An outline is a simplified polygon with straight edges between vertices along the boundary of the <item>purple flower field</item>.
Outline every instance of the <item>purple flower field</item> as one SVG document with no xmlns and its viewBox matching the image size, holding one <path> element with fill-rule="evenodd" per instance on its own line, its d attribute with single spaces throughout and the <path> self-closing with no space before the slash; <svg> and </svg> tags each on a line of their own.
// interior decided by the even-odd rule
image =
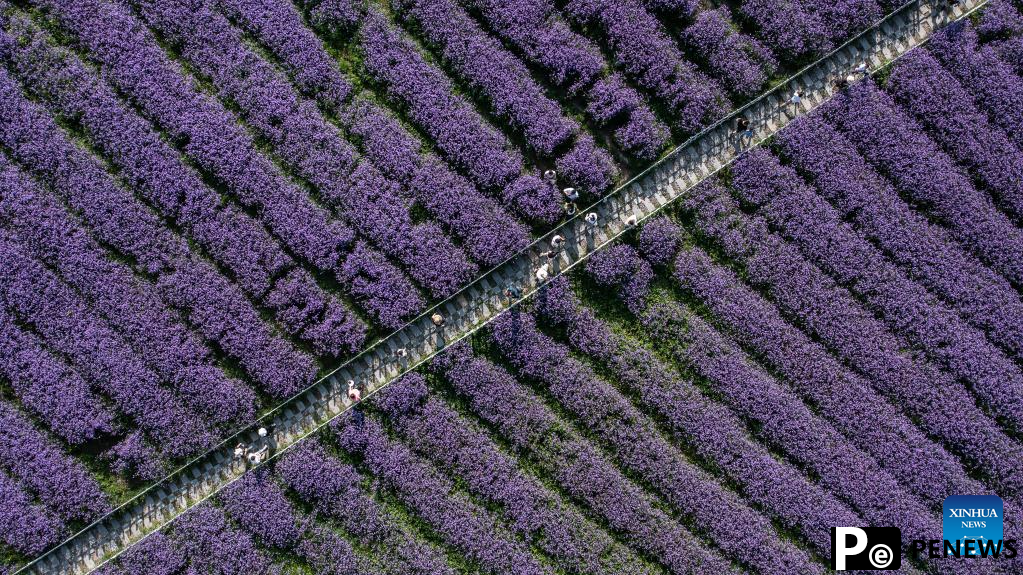
<svg viewBox="0 0 1023 575">
<path fill-rule="evenodd" d="M 859 79 L 642 225 L 478 331 L 97 569 L 106 575 L 541 575 L 828 574 L 832 526 L 896 526 L 909 541 L 942 538 L 942 503 L 949 495 L 996 494 L 1003 498 L 1005 539 L 1023 537 L 1023 2 L 993 0 L 977 14 L 948 26 L 874 77 Z M 16 0 L 0 0 L 0 573 L 13 572 L 511 256 L 567 218 L 565 188 L 575 188 L 580 207 L 605 196 L 676 146 L 898 7 L 889 0 Z M 906 560 L 903 573 L 1023 573 L 1023 560 Z"/>
</svg>

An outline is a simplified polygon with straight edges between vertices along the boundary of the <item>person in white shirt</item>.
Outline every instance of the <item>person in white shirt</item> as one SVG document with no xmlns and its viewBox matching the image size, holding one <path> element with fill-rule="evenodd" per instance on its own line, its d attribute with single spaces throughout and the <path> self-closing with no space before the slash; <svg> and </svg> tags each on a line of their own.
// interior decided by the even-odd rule
<svg viewBox="0 0 1023 575">
<path fill-rule="evenodd" d="M 539 284 L 546 281 L 549 277 L 549 264 L 545 263 L 539 267 L 535 273 L 535 276 Z"/>
<path fill-rule="evenodd" d="M 257 450 L 248 454 L 249 463 L 252 465 L 256 465 L 262 463 L 266 458 L 268 454 L 269 450 L 269 445 L 265 444 Z"/>
</svg>

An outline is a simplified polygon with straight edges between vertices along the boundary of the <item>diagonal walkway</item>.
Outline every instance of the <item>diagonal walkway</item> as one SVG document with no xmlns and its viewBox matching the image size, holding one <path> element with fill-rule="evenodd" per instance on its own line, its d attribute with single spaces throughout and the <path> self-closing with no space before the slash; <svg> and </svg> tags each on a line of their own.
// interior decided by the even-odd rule
<svg viewBox="0 0 1023 575">
<path fill-rule="evenodd" d="M 353 380 L 362 384 L 366 398 L 399 376 L 429 360 L 442 349 L 474 333 L 500 313 L 519 303 L 503 297 L 504 288 L 514 285 L 525 298 L 541 287 L 535 272 L 546 263 L 551 278 L 572 268 L 628 230 L 630 217 L 641 222 L 732 161 L 746 147 L 762 143 L 797 116 L 813 110 L 833 94 L 833 82 L 864 62 L 873 72 L 925 41 L 936 29 L 981 7 L 987 0 L 967 0 L 950 9 L 948 0 L 919 0 L 906 4 L 850 41 L 694 137 L 611 194 L 577 215 L 410 323 L 370 347 L 309 388 L 286 401 L 249 428 L 231 436 L 205 454 L 194 459 L 158 483 L 17 571 L 15 575 L 82 574 L 91 572 L 247 472 L 244 463 L 233 459 L 234 445 L 256 442 L 255 428 L 266 425 L 278 455 L 351 407 L 346 392 L 346 381 Z M 742 146 L 734 134 L 736 118 L 747 117 L 754 132 L 752 141 Z M 562 235 L 566 241 L 556 260 L 549 262 L 543 253 L 554 235 Z M 447 320 L 440 329 L 429 318 L 438 312 Z M 599 215 L 596 224 L 588 224 L 583 217 L 592 211 Z M 789 100 L 796 90 L 802 94 L 801 103 L 794 105 Z"/>
</svg>

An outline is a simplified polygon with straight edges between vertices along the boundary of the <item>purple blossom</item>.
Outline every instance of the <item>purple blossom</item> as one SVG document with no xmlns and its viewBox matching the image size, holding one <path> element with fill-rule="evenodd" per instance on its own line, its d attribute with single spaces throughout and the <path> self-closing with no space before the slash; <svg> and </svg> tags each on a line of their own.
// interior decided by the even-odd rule
<svg viewBox="0 0 1023 575">
<path fill-rule="evenodd" d="M 805 59 L 824 53 L 832 47 L 829 31 L 818 15 L 806 10 L 799 0 L 744 0 L 739 9 L 740 14 L 749 20 L 757 30 L 761 40 L 782 60 L 795 59 Z"/>
<path fill-rule="evenodd" d="M 129 548 L 119 556 L 117 561 L 120 573 L 127 575 L 174 575 L 179 572 L 185 567 L 186 559 L 174 546 L 169 537 L 163 531 L 156 531 Z"/>
<path fill-rule="evenodd" d="M 794 548 L 782 544 L 765 518 L 751 509 L 732 493 L 724 489 L 711 477 L 691 464 L 673 447 L 660 436 L 651 420 L 643 415 L 623 396 L 584 365 L 570 357 L 566 346 L 558 344 L 537 330 L 533 316 L 512 317 L 514 311 L 497 318 L 492 324 L 493 338 L 503 354 L 522 376 L 543 384 L 563 407 L 581 420 L 585 427 L 613 451 L 616 458 L 629 470 L 643 478 L 668 502 L 692 521 L 700 532 L 708 533 L 721 550 L 754 569 L 767 572 L 820 572 L 819 568 L 812 567 L 809 557 L 803 556 Z M 707 557 L 706 561 L 717 562 L 717 557 Z M 690 551 L 706 555 L 703 549 Z"/>
<path fill-rule="evenodd" d="M 252 538 L 230 525 L 223 511 L 207 503 L 195 507 L 179 517 L 175 522 L 170 535 L 180 552 L 188 558 L 192 566 L 201 569 L 201 572 L 213 572 L 222 575 L 273 575 L 271 560 L 258 549 Z"/>
<path fill-rule="evenodd" d="M 999 58 L 1013 69 L 1017 75 L 1023 76 L 1023 34 L 1013 36 L 1005 40 L 993 41 L 988 44 L 998 55 Z"/>
<path fill-rule="evenodd" d="M 450 545 L 485 572 L 495 574 L 512 574 L 519 575 L 553 573 L 551 569 L 538 562 L 525 547 L 501 527 L 489 512 L 456 492 L 452 481 L 443 476 L 403 445 L 390 440 L 375 419 L 366 419 L 360 424 L 334 425 L 340 436 L 339 445 L 344 449 L 360 456 L 370 471 L 380 479 L 381 483 Z"/>
<path fill-rule="evenodd" d="M 366 9 L 364 0 L 322 0 L 304 3 L 314 5 L 309 12 L 310 22 L 330 37 L 341 37 L 353 31 L 365 13 Z"/>
<path fill-rule="evenodd" d="M 976 28 L 977 33 L 986 39 L 1016 36 L 1023 34 L 1023 16 L 1013 6 L 1011 0 L 992 0 L 985 5 Z M 968 22 L 962 22 L 959 26 L 969 26 Z"/>
<path fill-rule="evenodd" d="M 614 290 L 621 289 L 623 299 L 631 312 L 638 313 L 646 306 L 646 297 L 649 291 L 649 283 L 653 280 L 654 274 L 650 264 L 638 256 L 635 249 L 627 245 L 619 244 L 594 254 L 587 263 L 586 269 L 591 278 L 600 286 Z"/>
<path fill-rule="evenodd" d="M 548 282 L 535 296 L 534 303 L 537 315 L 543 317 L 549 322 L 555 325 L 561 325 L 571 320 L 576 314 L 578 301 L 572 290 L 571 283 L 565 275 L 559 275 Z"/>
<path fill-rule="evenodd" d="M 876 0 L 797 0 L 806 12 L 819 18 L 830 40 L 837 45 L 872 25 L 882 17 L 885 12 L 878 4 Z"/>
<path fill-rule="evenodd" d="M 329 529 L 321 528 L 313 528 L 310 533 L 298 542 L 296 553 L 304 558 L 308 564 L 312 566 L 316 575 L 356 575 L 374 573 L 374 571 L 362 568 L 362 562 L 348 542 Z"/>
<path fill-rule="evenodd" d="M 587 38 L 573 31 L 559 15 L 553 3 L 548 0 L 459 0 L 465 5 L 479 12 L 495 34 L 509 43 L 528 60 L 540 66 L 550 74 L 552 82 L 570 92 L 577 92 L 594 82 L 602 73 L 604 63 L 598 47 Z"/>
<path fill-rule="evenodd" d="M 498 506 L 511 529 L 552 558 L 559 567 L 571 573 L 606 574 L 625 572 L 640 574 L 650 572 L 634 555 L 565 503 L 536 479 L 520 470 L 514 458 L 502 453 L 484 433 L 438 399 L 426 399 L 427 391 L 423 376 L 413 373 L 391 384 L 377 400 L 379 406 L 412 449 L 429 458 L 440 468 L 453 470 L 460 477 L 471 493 L 488 504 Z"/>
<path fill-rule="evenodd" d="M 334 298 L 322 290 L 305 269 L 294 268 L 276 280 L 272 291 L 266 295 L 265 304 L 274 311 L 275 316 L 287 333 L 299 335 L 310 344 L 319 356 L 341 355 L 357 351 L 365 341 L 367 327 Z"/>
<path fill-rule="evenodd" d="M 788 529 L 798 530 L 806 540 L 822 552 L 830 550 L 830 525 L 838 518 L 855 519 L 857 514 L 790 464 L 776 459 L 769 450 L 749 436 L 744 423 L 725 406 L 712 400 L 692 381 L 664 363 L 649 350 L 613 332 L 609 325 L 596 318 L 590 310 L 579 309 L 579 300 L 569 293 L 555 300 L 557 307 L 538 305 L 538 311 L 544 319 L 567 328 L 568 341 L 572 348 L 606 365 L 626 388 L 638 396 L 645 406 L 664 417 L 673 436 L 718 470 L 731 482 L 740 487 L 745 499 L 763 508 Z M 763 561 L 786 561 L 776 556 L 762 558 Z M 567 287 L 567 283 L 554 281 L 551 286 L 562 285 Z"/>
<path fill-rule="evenodd" d="M 85 220 L 96 236 L 112 248 L 134 259 L 143 273 L 158 274 L 157 290 L 168 305 L 182 310 L 199 331 L 219 342 L 226 352 L 239 358 L 246 369 L 270 392 L 287 395 L 304 386 L 317 370 L 312 360 L 269 332 L 245 297 L 208 263 L 192 255 L 186 243 L 167 229 L 157 218 L 125 190 L 117 186 L 96 160 L 74 145 L 41 108 L 25 99 L 19 87 L 4 70 L 0 75 L 0 139 L 8 144 L 12 155 L 62 197 Z"/>
<path fill-rule="evenodd" d="M 209 350 L 180 321 L 167 307 L 151 284 L 137 280 L 126 266 L 111 261 L 105 251 L 64 209 L 55 198 L 47 194 L 25 174 L 0 157 L 0 217 L 22 240 L 21 245 L 34 257 L 56 269 L 67 282 L 89 299 L 92 306 L 103 310 L 106 318 L 146 360 L 155 372 L 185 394 L 204 415 L 217 424 L 243 420 L 251 417 L 255 410 L 255 394 L 240 381 L 229 379 L 215 367 Z"/>
<path fill-rule="evenodd" d="M 352 140 L 358 142 L 364 152 L 381 172 L 392 179 L 408 184 L 429 157 L 433 163 L 440 163 L 434 155 L 424 156 L 419 155 L 424 143 L 405 128 L 403 124 L 377 104 L 367 100 L 360 99 L 345 107 L 336 106 L 337 112 L 348 129 Z M 289 17 L 285 23 L 268 30 L 263 28 L 254 30 L 275 47 L 279 41 L 283 46 L 275 48 L 278 53 L 286 57 L 285 49 L 297 34 L 301 38 L 301 32 L 292 30 L 291 22 Z M 302 68 L 299 64 L 307 60 L 303 53 L 301 61 L 289 62 L 289 70 L 294 70 L 293 76 L 297 76 Z M 345 81 L 339 70 L 330 69 L 330 78 L 336 78 L 338 82 Z M 266 10 L 280 10 L 283 5 L 267 1 Z M 317 38 L 308 29 L 302 28 L 310 37 L 309 42 L 316 42 Z M 295 14 L 295 28 L 303 25 Z M 287 36 L 278 40 L 277 36 L 289 32 Z M 247 11 L 245 15 L 255 19 L 255 14 L 249 15 Z M 322 52 L 309 50 L 315 53 L 326 54 Z"/>
<path fill-rule="evenodd" d="M 383 176 L 370 163 L 360 161 L 352 145 L 343 140 L 337 128 L 324 120 L 312 102 L 301 99 L 281 75 L 242 42 L 241 34 L 207 2 L 131 0 L 148 24 L 161 32 L 165 41 L 173 44 L 198 72 L 209 78 L 224 99 L 234 102 L 247 122 L 273 146 L 286 165 L 315 186 L 321 195 L 364 237 L 375 243 L 383 252 L 405 264 L 411 277 L 427 288 L 436 298 L 450 295 L 479 271 L 434 223 L 412 223 L 408 204 L 397 185 Z"/>
<path fill-rule="evenodd" d="M 840 284 L 845 286 L 888 324 L 889 329 L 925 351 L 932 361 L 970 385 L 974 395 L 1002 420 L 1019 429 L 1023 423 L 1023 375 L 1013 361 L 988 342 L 983 333 L 970 326 L 923 287 L 911 280 L 862 237 L 842 222 L 837 212 L 824 200 L 818 196 L 789 168 L 784 167 L 762 148 L 740 157 L 732 171 L 732 185 L 742 199 L 761 208 L 758 213 L 800 248 L 806 259 L 828 273 Z"/>
<path fill-rule="evenodd" d="M 583 192 L 595 195 L 602 195 L 610 190 L 620 174 L 616 166 L 607 151 L 597 146 L 592 136 L 584 135 L 578 138 L 571 150 L 557 159 L 556 164 L 559 180 L 567 183 Z"/>
<path fill-rule="evenodd" d="M 639 235 L 639 248 L 645 258 L 655 266 L 665 266 L 670 264 L 678 251 L 682 239 L 681 228 L 671 219 L 665 216 L 661 216 L 644 223 Z"/>
<path fill-rule="evenodd" d="M 50 442 L 43 433 L 35 429 L 29 420 L 6 403 L 0 403 L 0 466 L 6 468 L 26 486 L 31 489 L 48 508 L 66 521 L 88 521 L 109 510 L 109 503 L 105 495 L 81 463 L 62 452 L 58 446 Z"/>
<path fill-rule="evenodd" d="M 990 199 L 977 192 L 968 178 L 886 95 L 869 82 L 859 82 L 821 107 L 826 118 L 841 128 L 844 134 L 857 145 L 862 155 L 893 182 L 897 189 L 919 202 L 937 219 L 949 227 L 956 239 L 1012 282 L 1023 283 L 1023 259 L 1018 257 L 1023 243 L 1023 229 L 1016 227 L 996 209 Z"/>
<path fill-rule="evenodd" d="M 135 431 L 109 449 L 103 456 L 104 460 L 108 462 L 111 470 L 133 482 L 146 483 L 161 479 L 168 471 L 167 463 L 161 457 L 157 450 L 143 437 L 142 433 Z"/>
<path fill-rule="evenodd" d="M 199 174 L 189 169 L 179 160 L 178 152 L 169 146 L 149 124 L 121 102 L 115 92 L 90 70 L 70 51 L 54 47 L 43 31 L 26 16 L 18 14 L 13 18 L 9 27 L 13 45 L 19 48 L 10 52 L 7 59 L 13 66 L 18 77 L 32 94 L 40 98 L 54 115 L 65 118 L 74 118 L 83 128 L 90 142 L 133 181 L 132 188 L 166 218 L 179 224 L 215 259 L 230 270 L 238 283 L 257 297 L 270 288 L 273 277 L 287 269 L 290 260 L 276 245 L 262 226 L 236 209 L 219 209 L 221 197 L 205 186 Z"/>
<path fill-rule="evenodd" d="M 877 175 L 859 155 L 854 146 L 836 130 L 815 115 L 798 119 L 776 136 L 776 141 L 786 157 L 815 184 L 818 192 L 849 218 L 858 230 L 878 245 L 915 279 L 948 301 L 973 324 L 985 330 L 988 336 L 1018 358 L 1023 358 L 1023 302 L 1008 281 L 982 264 L 951 238 L 945 229 L 932 223 L 911 208 L 884 179 Z"/>
<path fill-rule="evenodd" d="M 290 549 L 297 545 L 300 535 L 297 515 L 281 488 L 276 483 L 266 469 L 259 469 L 246 474 L 219 493 L 218 497 L 228 515 L 245 529 L 256 536 L 262 544 L 282 549 Z"/>
<path fill-rule="evenodd" d="M 637 91 L 627 85 L 620 73 L 613 73 L 596 81 L 586 94 L 587 102 L 586 112 L 598 125 L 614 129 L 614 140 L 623 150 L 639 159 L 648 160 L 654 159 L 670 138 L 668 127 L 661 122 L 645 104 Z"/>
<path fill-rule="evenodd" d="M 599 79 L 592 85 L 587 93 L 587 114 L 599 125 L 607 125 L 625 116 L 638 107 L 642 105 L 642 97 L 633 89 L 627 85 L 621 74 L 617 72 Z"/>
<path fill-rule="evenodd" d="M 691 19 L 700 7 L 700 0 L 641 0 L 649 11 L 656 13 L 662 13 L 666 18 L 681 19 Z"/>
<path fill-rule="evenodd" d="M 694 296 L 713 313 L 717 325 L 722 326 L 739 343 L 754 351 L 835 424 L 915 492 L 933 502 L 941 502 L 948 494 L 984 488 L 968 479 L 954 458 L 940 446 L 932 443 L 889 403 L 872 389 L 868 381 L 846 369 L 819 344 L 815 344 L 801 331 L 784 320 L 776 308 L 738 280 L 732 272 L 714 263 L 706 253 L 697 248 L 680 250 L 674 264 L 674 276 L 681 286 Z M 919 461 L 918 453 L 929 453 L 926 463 Z"/>
<path fill-rule="evenodd" d="M 67 356 L 94 387 L 103 391 L 116 406 L 144 428 L 161 444 L 162 451 L 173 457 L 194 454 L 212 445 L 213 436 L 205 423 L 184 407 L 181 400 L 159 384 L 159 378 L 143 365 L 138 356 L 99 318 L 92 312 L 78 294 L 38 262 L 30 258 L 5 232 L 0 237 L 0 252 L 6 267 L 5 281 L 0 284 L 0 302 L 24 321 L 33 325 L 50 348 Z"/>
<path fill-rule="evenodd" d="M 529 242 L 529 229 L 492 200 L 481 195 L 466 179 L 450 170 L 435 157 L 424 162 L 408 185 L 428 210 L 454 229 L 466 243 L 466 249 L 472 257 L 487 266 L 497 265 L 524 248 Z M 553 205 L 551 195 L 540 197 L 536 210 L 547 210 Z M 517 203 L 511 203 L 513 207 L 522 209 L 522 213 L 531 215 L 538 212 Z M 516 184 L 512 183 L 506 190 Z"/>
<path fill-rule="evenodd" d="M 1014 73 L 1011 67 L 1001 60 L 991 46 L 980 46 L 974 27 L 965 23 L 954 23 L 931 36 L 927 48 L 942 64 L 969 92 L 976 104 L 987 111 L 990 118 L 1018 147 L 1023 148 L 1023 130 L 1018 129 L 1023 123 L 1023 78 Z"/>
<path fill-rule="evenodd" d="M 532 220 L 548 224 L 552 224 L 560 220 L 564 215 L 561 204 L 565 199 L 554 185 L 530 173 L 519 177 L 505 187 L 502 193 L 504 200 L 507 204 L 515 206 L 517 210 Z"/>
<path fill-rule="evenodd" d="M 58 520 L 47 513 L 39 506 L 33 505 L 29 497 L 16 482 L 0 471 L 0 499 L 3 503 L 0 507 L 0 540 L 12 549 L 26 555 L 37 555 L 58 542 L 63 534 L 64 527 Z"/>
<path fill-rule="evenodd" d="M 82 444 L 114 430 L 116 415 L 105 406 L 77 371 L 46 349 L 43 342 L 33 334 L 18 327 L 9 311 L 0 305 L 0 345 L 5 351 L 0 357 L 0 372 L 9 383 L 23 405 L 41 417 L 49 429 L 72 445 Z"/>
<path fill-rule="evenodd" d="M 338 274 L 339 278 L 348 285 L 353 299 L 374 314 L 376 318 L 385 328 L 396 329 L 404 324 L 408 318 L 413 317 L 426 307 L 424 299 L 406 279 L 399 269 L 394 266 L 381 254 L 362 241 L 356 243 L 347 256 Z"/>
<path fill-rule="evenodd" d="M 739 31 L 732 22 L 732 14 L 726 6 L 711 10 L 705 10 L 698 15 L 693 23 L 684 29 L 681 37 L 687 48 L 708 65 L 709 69 L 729 90 L 743 97 L 750 97 L 756 95 L 775 72 L 778 64 L 772 52 L 758 41 Z"/>
<path fill-rule="evenodd" d="M 565 15 L 579 26 L 593 26 L 603 32 L 615 59 L 615 63 L 627 76 L 665 103 L 676 128 L 684 132 L 693 133 L 722 116 L 730 104 L 719 85 L 688 62 L 658 21 L 634 0 L 572 0 L 564 8 Z"/>
<path fill-rule="evenodd" d="M 523 170 L 522 157 L 507 148 L 506 140 L 479 116 L 466 101 L 452 94 L 451 82 L 438 70 L 426 62 L 409 42 L 387 23 L 386 19 L 372 10 L 364 19 L 359 35 L 359 47 L 363 54 L 363 64 L 367 73 L 382 86 L 389 99 L 407 114 L 432 140 L 448 161 L 461 170 L 476 183 L 486 189 L 496 189 L 505 186 Z"/>
<path fill-rule="evenodd" d="M 551 155 L 579 131 L 579 126 L 573 121 L 563 116 L 559 105 L 545 95 L 522 63 L 492 38 L 462 9 L 452 0 L 400 0 L 393 3 L 392 7 L 399 18 L 415 26 L 427 43 L 436 49 L 442 62 L 475 91 L 482 95 L 493 114 L 507 123 L 522 136 L 531 149 L 538 154 Z"/>
<path fill-rule="evenodd" d="M 913 51 L 899 60 L 886 83 L 886 90 L 921 122 L 931 136 L 961 166 L 967 169 L 975 178 L 1017 222 L 1023 221 L 1023 155 L 1000 129 L 989 122 L 986 115 L 971 105 L 971 93 L 948 72 L 926 51 Z"/>
<path fill-rule="evenodd" d="M 430 546 L 416 540 L 402 529 L 373 498 L 362 491 L 360 484 L 363 479 L 355 469 L 329 456 L 316 438 L 308 438 L 291 450 L 276 466 L 276 473 L 282 482 L 322 513 L 339 522 L 358 543 L 369 546 L 375 555 L 385 566 L 386 572 L 393 575 L 453 575 L 454 570 L 447 565 L 442 553 Z"/>
<path fill-rule="evenodd" d="M 217 7 L 248 31 L 259 37 L 278 57 L 300 91 L 330 108 L 338 108 L 346 105 L 352 97 L 354 90 L 350 83 L 340 74 L 335 63 L 312 31 L 303 24 L 301 14 L 292 4 L 275 3 L 264 0 L 226 0 L 217 3 Z M 310 13 L 310 18 L 315 21 L 318 14 L 330 12 L 340 16 L 335 23 L 321 25 L 334 28 L 331 32 L 332 37 L 342 31 L 351 32 L 361 16 L 363 6 L 355 0 L 324 0 L 319 2 L 307 2 L 316 5 Z"/>
<path fill-rule="evenodd" d="M 336 103 L 329 96 L 334 85 L 348 85 L 323 50 L 314 34 L 303 25 L 298 14 L 286 5 L 264 0 L 239 0 L 233 5 L 250 30 L 257 34 L 282 58 L 286 59 L 294 82 L 309 96 L 318 98 L 323 105 L 336 109 L 352 137 L 358 141 L 364 153 L 384 175 L 400 183 L 429 213 L 463 240 L 470 256 L 488 267 L 502 262 L 528 244 L 529 230 L 493 199 L 483 195 L 464 177 L 454 172 L 432 154 L 420 155 L 421 142 L 400 123 L 376 104 L 362 100 L 349 105 Z M 307 77 L 310 69 L 323 69 L 311 78 Z"/>
<path fill-rule="evenodd" d="M 1023 450 L 976 406 L 972 397 L 963 385 L 929 365 L 916 361 L 900 352 L 900 342 L 848 293 L 802 259 L 796 250 L 766 232 L 766 222 L 742 215 L 727 194 L 712 182 L 698 187 L 685 203 L 697 216 L 700 232 L 719 246 L 726 256 L 743 265 L 746 276 L 752 285 L 766 290 L 779 308 L 792 315 L 809 334 L 818 338 L 868 377 L 874 386 L 908 411 L 929 432 L 943 438 L 958 454 L 989 474 L 993 485 L 1009 493 L 1018 492 L 1018 462 L 1023 459 L 1003 455 Z M 965 418 L 972 422 L 968 430 L 960 425 Z M 947 410 L 946 405 L 956 405 L 955 411 Z"/>
<path fill-rule="evenodd" d="M 326 212 L 313 204 L 302 190 L 287 183 L 267 158 L 254 153 L 252 140 L 232 117 L 211 99 L 195 90 L 126 5 L 98 0 L 87 0 L 72 4 L 49 0 L 39 2 L 70 35 L 71 39 L 100 66 L 108 80 L 155 120 L 174 141 L 183 142 L 186 153 L 229 186 L 241 204 L 256 211 L 269 229 L 296 253 L 320 269 L 333 270 L 354 238 L 352 231 L 328 217 Z"/>
<path fill-rule="evenodd" d="M 569 495 L 583 502 L 625 540 L 630 546 L 651 556 L 674 573 L 726 573 L 732 571 L 721 560 L 702 552 L 698 559 L 693 552 L 697 545 L 692 535 L 655 507 L 647 496 L 591 445 L 583 441 L 558 420 L 552 412 L 507 373 L 488 361 L 474 357 L 466 344 L 460 343 L 446 349 L 443 354 L 435 358 L 432 365 L 449 380 L 457 392 L 467 400 L 472 411 L 498 430 L 501 435 L 517 451 L 534 454 L 532 458 Z M 511 322 L 521 315 L 505 315 Z"/>
<path fill-rule="evenodd" d="M 759 431 L 771 443 L 780 446 L 788 457 L 811 470 L 828 489 L 850 503 L 865 520 L 873 524 L 895 525 L 908 531 L 937 536 L 942 527 L 928 507 L 912 495 L 868 456 L 851 446 L 842 435 L 812 414 L 807 406 L 760 368 L 751 363 L 735 345 L 718 334 L 710 326 L 676 302 L 654 304 L 643 316 L 643 325 L 675 360 L 700 374 L 743 417 L 757 422 Z"/>
<path fill-rule="evenodd" d="M 42 4 L 69 34 L 70 38 L 98 64 L 108 80 L 155 120 L 176 141 L 183 143 L 184 151 L 204 169 L 214 174 L 230 188 L 238 202 L 255 212 L 263 223 L 297 256 L 321 270 L 337 273 L 344 286 L 358 296 L 368 292 L 392 292 L 394 298 L 405 297 L 402 307 L 424 307 L 410 282 L 395 267 L 378 275 L 392 283 L 358 289 L 344 284 L 341 272 L 346 253 L 354 239 L 353 233 L 312 202 L 304 191 L 286 181 L 281 173 L 263 156 L 255 152 L 251 138 L 219 104 L 194 89 L 127 7 L 99 0 L 90 0 L 72 5 L 45 0 Z M 362 302 L 376 316 L 390 311 L 369 307 L 371 300 Z M 242 342 L 245 338 L 238 337 L 231 341 Z"/>
<path fill-rule="evenodd" d="M 713 313 L 717 324 L 723 326 L 736 341 L 750 349 L 786 378 L 793 387 L 862 449 L 870 454 L 904 484 L 933 505 L 939 504 L 950 494 L 965 492 L 989 493 L 990 488 L 969 477 L 955 457 L 924 434 L 911 420 L 872 389 L 868 381 L 845 368 L 821 346 L 786 321 L 772 304 L 741 283 L 734 273 L 714 263 L 704 251 L 694 248 L 680 251 L 675 261 L 674 274 L 680 285 L 695 297 Z"/>
<path fill-rule="evenodd" d="M 648 161 L 654 160 L 669 141 L 670 135 L 667 127 L 646 107 L 634 109 L 625 123 L 614 131 L 614 140 L 618 146 L 638 159 Z"/>
</svg>

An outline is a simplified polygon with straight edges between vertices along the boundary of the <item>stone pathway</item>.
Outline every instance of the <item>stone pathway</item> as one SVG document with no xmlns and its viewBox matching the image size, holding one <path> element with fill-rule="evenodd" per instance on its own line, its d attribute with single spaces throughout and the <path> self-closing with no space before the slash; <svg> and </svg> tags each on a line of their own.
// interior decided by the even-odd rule
<svg viewBox="0 0 1023 575">
<path fill-rule="evenodd" d="M 766 140 L 797 116 L 813 110 L 833 94 L 833 82 L 865 61 L 873 72 L 925 41 L 934 30 L 981 7 L 987 0 L 967 0 L 948 11 L 948 0 L 922 0 L 907 4 L 855 38 L 770 91 L 694 137 L 611 194 L 571 219 L 431 310 L 369 348 L 308 389 L 282 404 L 248 429 L 232 436 L 15 573 L 83 575 L 92 571 L 197 504 L 210 497 L 246 472 L 246 465 L 232 457 L 235 444 L 257 442 L 256 427 L 268 426 L 275 457 L 351 407 L 347 394 L 347 380 L 354 380 L 362 386 L 364 399 L 404 373 L 424 363 L 447 346 L 468 336 L 542 286 L 535 272 L 547 264 L 550 279 L 574 267 L 629 229 L 628 219 L 641 222 L 732 161 L 744 149 Z M 750 142 L 740 143 L 735 131 L 737 117 L 747 117 L 755 134 Z M 555 234 L 566 240 L 556 259 L 549 261 L 545 255 Z M 508 285 L 518 288 L 521 297 L 511 301 L 502 294 Z M 429 317 L 438 312 L 447 320 L 441 328 L 435 327 Z M 583 217 L 593 211 L 599 216 L 595 225 L 588 224 Z M 798 106 L 789 100 L 797 90 L 803 95 Z"/>
</svg>

